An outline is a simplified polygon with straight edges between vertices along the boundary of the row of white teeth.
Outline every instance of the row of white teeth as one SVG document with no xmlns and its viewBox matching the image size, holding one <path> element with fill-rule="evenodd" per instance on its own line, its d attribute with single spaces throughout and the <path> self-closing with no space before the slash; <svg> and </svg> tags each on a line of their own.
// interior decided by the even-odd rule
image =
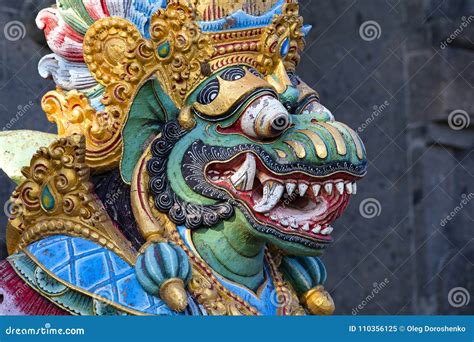
<svg viewBox="0 0 474 342">
<path fill-rule="evenodd" d="M 254 211 L 261 213 L 266 213 L 272 210 L 278 203 L 284 194 L 286 188 L 288 195 L 291 196 L 294 194 L 296 187 L 298 187 L 298 195 L 303 198 L 308 192 L 309 185 L 305 183 L 287 183 L 284 185 L 277 181 L 269 180 L 264 183 L 262 199 L 254 205 Z M 357 194 L 357 187 L 356 183 L 345 183 L 341 181 L 336 183 L 329 182 L 324 184 L 314 184 L 311 186 L 314 197 L 320 196 L 322 187 L 328 195 L 332 195 L 335 187 L 341 196 L 345 191 L 350 195 Z"/>
<path fill-rule="evenodd" d="M 314 225 L 312 228 L 309 222 L 299 226 L 295 218 L 283 219 L 279 221 L 275 215 L 271 215 L 270 217 L 273 221 L 277 221 L 278 222 L 284 227 L 291 227 L 291 228 L 296 230 L 300 229 L 306 232 L 310 231 L 315 234 L 328 235 L 329 235 L 334 231 L 333 227 L 329 226 L 324 227 L 320 225 Z M 269 214 L 265 214 L 266 217 Z"/>
<path fill-rule="evenodd" d="M 345 192 L 350 195 L 357 194 L 357 186 L 355 182 L 331 181 L 324 183 L 317 183 L 309 184 L 301 182 L 289 181 L 284 184 L 271 179 L 266 180 L 264 175 L 259 174 L 262 178 L 259 177 L 264 185 L 263 190 L 263 198 L 255 204 L 253 208 L 256 212 L 263 213 L 268 213 L 276 206 L 284 194 L 285 190 L 289 196 L 293 196 L 297 187 L 299 196 L 302 197 L 306 195 L 310 186 L 315 197 L 319 196 L 323 188 L 328 195 L 332 195 L 335 189 L 341 195 Z M 245 160 L 238 170 L 229 178 L 235 188 L 240 191 L 249 191 L 253 189 L 254 185 L 254 181 L 257 174 L 255 155 L 247 152 Z"/>
</svg>

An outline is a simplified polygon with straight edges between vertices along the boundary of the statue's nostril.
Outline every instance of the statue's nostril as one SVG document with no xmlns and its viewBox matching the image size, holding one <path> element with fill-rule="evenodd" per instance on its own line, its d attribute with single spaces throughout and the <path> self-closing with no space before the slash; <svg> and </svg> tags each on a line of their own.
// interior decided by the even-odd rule
<svg viewBox="0 0 474 342">
<path fill-rule="evenodd" d="M 288 126 L 289 124 L 289 116 L 285 114 L 281 114 L 274 118 L 271 125 L 272 130 L 276 133 L 284 131 Z"/>
</svg>

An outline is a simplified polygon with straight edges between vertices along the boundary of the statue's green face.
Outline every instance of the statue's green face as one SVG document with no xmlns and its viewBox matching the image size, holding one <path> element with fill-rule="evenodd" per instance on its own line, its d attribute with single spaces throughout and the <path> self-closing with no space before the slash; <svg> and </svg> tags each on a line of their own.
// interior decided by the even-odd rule
<svg viewBox="0 0 474 342">
<path fill-rule="evenodd" d="M 188 101 L 196 125 L 176 141 L 168 158 L 166 175 L 174 196 L 179 199 L 179 205 L 175 204 L 169 215 L 179 223 L 179 217 L 189 228 L 210 227 L 221 219 L 233 220 L 254 235 L 292 254 L 315 255 L 331 242 L 332 224 L 342 213 L 347 205 L 350 197 L 356 190 L 355 182 L 366 173 L 366 157 L 363 145 L 356 133 L 344 124 L 335 121 L 331 113 L 319 103 L 316 94 L 295 76 L 291 75 L 292 83 L 283 94 L 277 94 L 255 69 L 244 66 L 228 68 L 212 76 L 194 92 Z"/>
</svg>

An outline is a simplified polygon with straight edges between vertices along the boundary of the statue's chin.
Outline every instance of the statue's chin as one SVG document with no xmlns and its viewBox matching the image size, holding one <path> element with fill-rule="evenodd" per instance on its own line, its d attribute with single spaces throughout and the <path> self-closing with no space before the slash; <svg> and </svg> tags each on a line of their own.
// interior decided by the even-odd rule
<svg viewBox="0 0 474 342">
<path fill-rule="evenodd" d="M 296 172 L 288 174 L 279 174 L 268 169 L 253 155 L 248 153 L 228 162 L 210 164 L 206 171 L 206 177 L 209 183 L 216 187 L 227 191 L 250 216 L 250 220 L 256 225 L 263 229 L 268 228 L 270 233 L 291 242 L 311 241 L 321 245 L 326 245 L 332 242 L 333 227 L 331 225 L 344 211 L 352 194 L 356 191 L 354 178 L 347 174 L 340 173 L 326 177 L 314 177 L 301 172 Z"/>
</svg>

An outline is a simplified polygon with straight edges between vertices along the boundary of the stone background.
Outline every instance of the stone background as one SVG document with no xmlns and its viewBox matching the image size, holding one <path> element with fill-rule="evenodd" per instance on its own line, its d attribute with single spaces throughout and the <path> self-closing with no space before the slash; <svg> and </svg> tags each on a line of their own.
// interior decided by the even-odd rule
<svg viewBox="0 0 474 342">
<path fill-rule="evenodd" d="M 307 23 L 314 25 L 299 72 L 308 83 L 320 91 L 323 103 L 332 110 L 338 119 L 359 130 L 369 153 L 369 174 L 359 185 L 359 193 L 352 201 L 345 215 L 336 225 L 336 242 L 323 257 L 330 273 L 327 287 L 336 301 L 338 314 L 474 314 L 474 300 L 457 309 L 455 294 L 460 286 L 469 297 L 474 297 L 474 209 L 474 181 L 474 124 L 468 125 L 474 113 L 474 0 L 301 0 L 302 11 Z M 54 87 L 52 82 L 41 79 L 37 74 L 36 63 L 48 50 L 34 26 L 35 11 L 53 1 L 2 0 L 0 6 L 0 127 L 14 129 L 33 129 L 54 132 L 54 128 L 41 113 L 40 100 L 43 94 Z M 4 33 L 5 26 L 16 19 L 24 23 L 26 36 L 16 41 L 7 40 Z M 3 173 L 0 177 L 0 203 L 5 203 L 14 187 Z M 453 129 L 457 117 L 465 120 L 464 129 Z M 5 241 L 1 238 L 0 255 L 5 256 Z M 452 212 L 454 217 L 444 225 L 442 220 Z M 5 228 L 6 216 L 1 215 L 0 226 Z M 369 25 L 365 34 L 360 30 Z"/>
</svg>

